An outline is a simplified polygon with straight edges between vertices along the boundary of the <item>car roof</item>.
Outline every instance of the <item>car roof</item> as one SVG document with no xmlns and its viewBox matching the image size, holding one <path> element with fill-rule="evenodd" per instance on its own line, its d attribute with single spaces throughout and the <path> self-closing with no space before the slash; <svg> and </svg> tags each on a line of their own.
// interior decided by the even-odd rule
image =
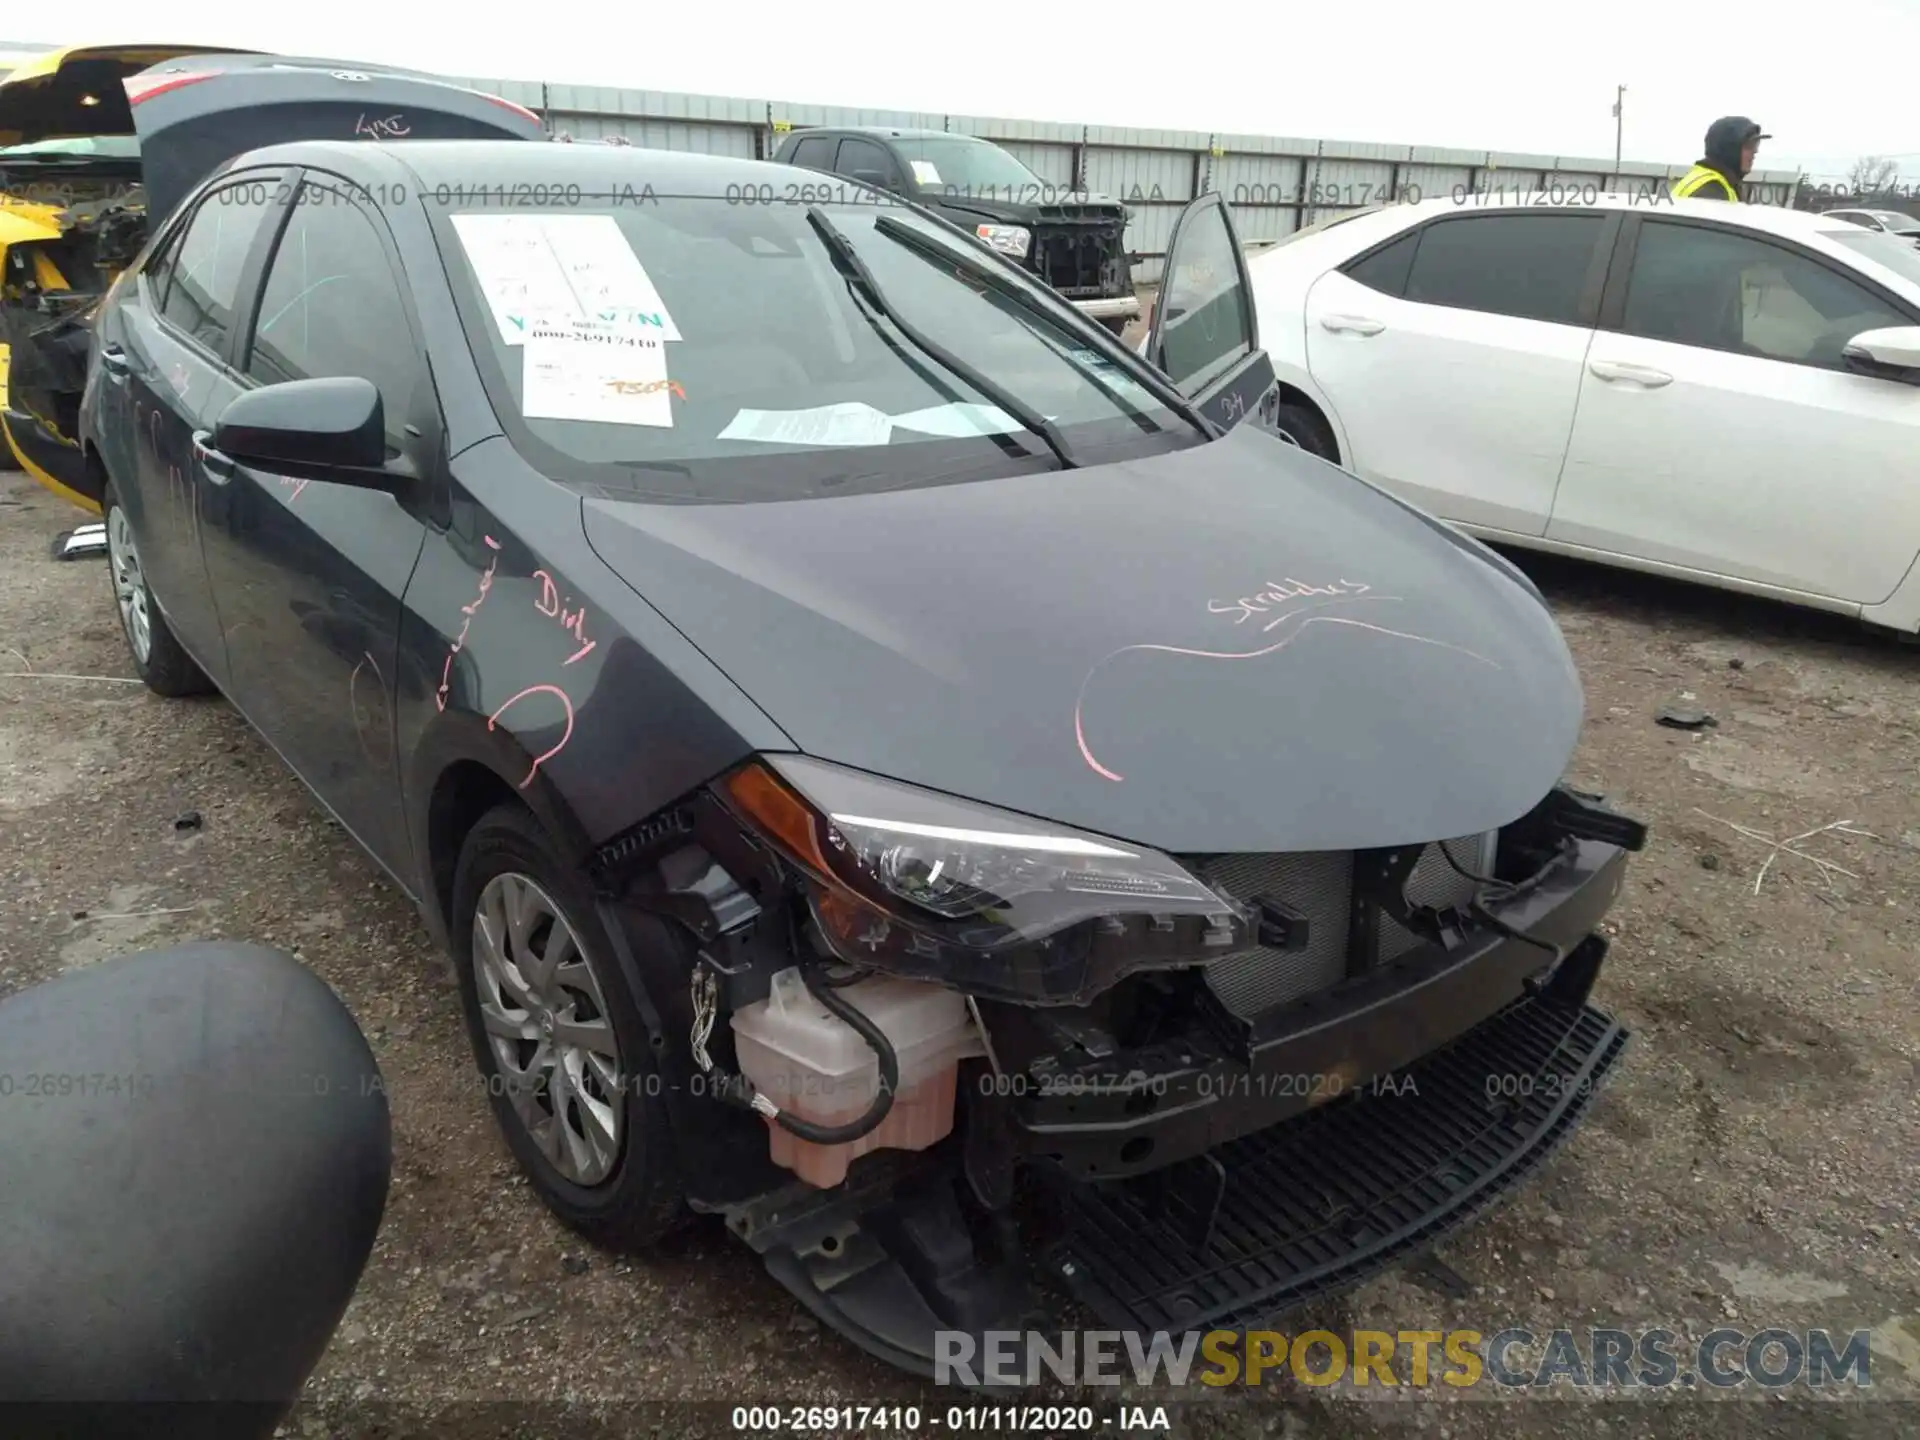
<svg viewBox="0 0 1920 1440">
<path fill-rule="evenodd" d="M 236 157 L 232 168 L 259 165 L 308 165 L 349 174 L 372 164 L 399 164 L 412 173 L 426 194 L 440 189 L 452 194 L 508 186 L 582 187 L 589 193 L 621 195 L 651 189 L 655 196 L 728 197 L 730 186 L 787 177 L 792 170 L 772 162 L 700 153 L 598 145 L 583 146 L 510 140 L 311 140 L 264 147 Z"/>
</svg>

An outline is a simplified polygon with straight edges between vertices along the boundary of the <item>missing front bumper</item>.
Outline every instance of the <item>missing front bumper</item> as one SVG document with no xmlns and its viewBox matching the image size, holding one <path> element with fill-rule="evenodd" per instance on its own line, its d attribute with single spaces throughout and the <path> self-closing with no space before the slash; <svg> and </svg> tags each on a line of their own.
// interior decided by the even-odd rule
<svg viewBox="0 0 1920 1440">
<path fill-rule="evenodd" d="M 1082 1181 L 1121 1179 L 1154 1172 L 1290 1120 L 1417 1062 L 1474 1029 L 1513 1001 L 1548 988 L 1583 1002 L 1607 947 L 1595 932 L 1624 885 L 1627 852 L 1607 843 L 1583 839 L 1527 893 L 1498 911 L 1507 933 L 1484 928 L 1452 949 L 1425 945 L 1333 991 L 1308 996 L 1248 1022 L 1241 1053 L 1212 1052 L 1189 1036 L 1059 1067 L 1043 1079 L 1009 1084 L 984 1103 L 993 1138 L 974 1152 L 976 1167 L 1001 1172 L 1019 1158 L 1040 1161 Z"/>
<path fill-rule="evenodd" d="M 1628 1044 L 1628 1032 L 1597 1009 L 1550 992 L 1518 1003 L 1374 1092 L 1239 1140 L 1148 1182 L 1058 1182 L 1071 1227 L 1047 1262 L 1081 1301 L 1112 1328 L 1144 1332 L 1250 1328 L 1320 1296 L 1341 1291 L 1421 1251 L 1504 1196 L 1531 1175 L 1580 1121 Z"/>
<path fill-rule="evenodd" d="M 1140 1332 L 1255 1327 L 1311 1299 L 1344 1289 L 1415 1255 L 1513 1190 L 1572 1132 L 1625 1048 L 1628 1032 L 1582 1000 L 1599 960 L 1589 952 L 1572 957 L 1555 984 L 1522 999 L 1374 1091 L 1313 1111 L 1142 1180 L 1086 1183 L 1055 1170 L 1047 1187 L 1065 1231 L 1038 1258 L 1021 1254 L 1009 1219 L 995 1226 L 967 1204 L 953 1158 L 877 1153 L 834 1192 L 798 1186 L 726 1210 L 729 1226 L 816 1318 L 877 1358 L 916 1374 L 934 1375 L 942 1333 L 965 1332 L 982 1344 L 988 1332 L 1050 1329 L 1055 1322 L 1035 1303 L 1035 1258 L 1110 1328 Z"/>
</svg>

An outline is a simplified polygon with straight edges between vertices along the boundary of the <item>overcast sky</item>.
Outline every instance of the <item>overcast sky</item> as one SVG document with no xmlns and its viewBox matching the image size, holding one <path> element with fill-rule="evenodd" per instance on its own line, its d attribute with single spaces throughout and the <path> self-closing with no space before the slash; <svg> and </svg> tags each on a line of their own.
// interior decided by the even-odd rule
<svg viewBox="0 0 1920 1440">
<path fill-rule="evenodd" d="M 1646 0 L 1556 8 L 1536 0 L 1457 0 L 1453 3 L 1149 6 L 1128 0 L 1018 7 L 976 3 L 912 6 L 901 0 L 843 0 L 810 8 L 748 0 L 693 4 L 499 6 L 494 12 L 357 0 L 279 7 L 250 0 L 168 0 L 163 19 L 71 30 L 58 8 L 20 9 L 0 24 L 8 41 L 67 43 L 165 39 L 380 61 L 440 72 L 1035 119 L 1611 157 L 1615 86 L 1626 84 L 1624 157 L 1673 164 L 1695 159 L 1706 123 L 1722 113 L 1750 114 L 1777 138 L 1763 149 L 1760 167 L 1843 173 L 1861 153 L 1901 155 L 1906 181 L 1920 183 L 1920 113 L 1905 75 L 1920 46 L 1920 5 L 1911 0 L 1838 0 L 1757 10 Z M 1078 15 L 1088 22 L 1076 37 L 1065 22 Z"/>
</svg>

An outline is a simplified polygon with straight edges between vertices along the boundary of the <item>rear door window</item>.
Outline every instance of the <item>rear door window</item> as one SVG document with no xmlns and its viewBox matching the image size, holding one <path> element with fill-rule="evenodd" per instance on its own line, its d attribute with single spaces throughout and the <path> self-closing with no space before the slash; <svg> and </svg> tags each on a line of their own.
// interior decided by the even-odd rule
<svg viewBox="0 0 1920 1440">
<path fill-rule="evenodd" d="M 220 353 L 232 329 L 246 263 L 254 243 L 274 207 L 258 202 L 259 186 L 243 183 L 214 190 L 200 202 L 173 254 L 170 279 L 165 285 L 160 311 L 164 320 L 208 349 Z"/>
<path fill-rule="evenodd" d="M 1449 218 L 1430 223 L 1421 232 L 1406 283 L 1405 299 L 1412 302 L 1568 325 L 1590 325 L 1583 302 L 1606 220 L 1601 214 L 1531 213 L 1520 212 Z"/>
</svg>

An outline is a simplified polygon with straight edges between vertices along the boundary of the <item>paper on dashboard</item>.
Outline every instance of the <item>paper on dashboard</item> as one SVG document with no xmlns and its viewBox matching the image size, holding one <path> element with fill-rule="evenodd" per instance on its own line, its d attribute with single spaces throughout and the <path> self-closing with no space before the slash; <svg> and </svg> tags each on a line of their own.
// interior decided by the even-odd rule
<svg viewBox="0 0 1920 1440">
<path fill-rule="evenodd" d="M 541 327 L 530 332 L 523 347 L 522 410 L 528 419 L 550 419 L 669 428 L 674 425 L 673 398 L 685 399 L 684 390 L 668 376 L 666 346 L 650 337 L 583 334 L 559 327 Z"/>
<path fill-rule="evenodd" d="M 584 318 L 581 308 L 546 238 L 539 215 L 454 215 L 452 222 L 501 335 L 507 344 L 521 344 L 528 324 L 537 321 L 564 322 Z"/>
<path fill-rule="evenodd" d="M 606 215 L 552 215 L 544 217 L 545 235 L 585 318 L 649 331 L 666 341 L 683 339 L 654 284 L 615 217 Z"/>
<path fill-rule="evenodd" d="M 682 339 L 655 287 L 613 216 L 576 215 L 558 216 L 481 214 L 453 216 L 453 222 L 505 344 L 520 345 L 534 324 L 591 323 L 672 340 Z"/>
<path fill-rule="evenodd" d="M 718 438 L 768 443 L 828 447 L 883 446 L 890 441 L 893 422 L 886 414 L 862 402 L 846 402 L 792 411 L 742 409 L 719 434 Z"/>
<path fill-rule="evenodd" d="M 938 437 L 957 438 L 1016 433 L 1025 427 L 997 406 L 967 402 L 952 402 L 891 417 L 893 427 Z"/>
</svg>

